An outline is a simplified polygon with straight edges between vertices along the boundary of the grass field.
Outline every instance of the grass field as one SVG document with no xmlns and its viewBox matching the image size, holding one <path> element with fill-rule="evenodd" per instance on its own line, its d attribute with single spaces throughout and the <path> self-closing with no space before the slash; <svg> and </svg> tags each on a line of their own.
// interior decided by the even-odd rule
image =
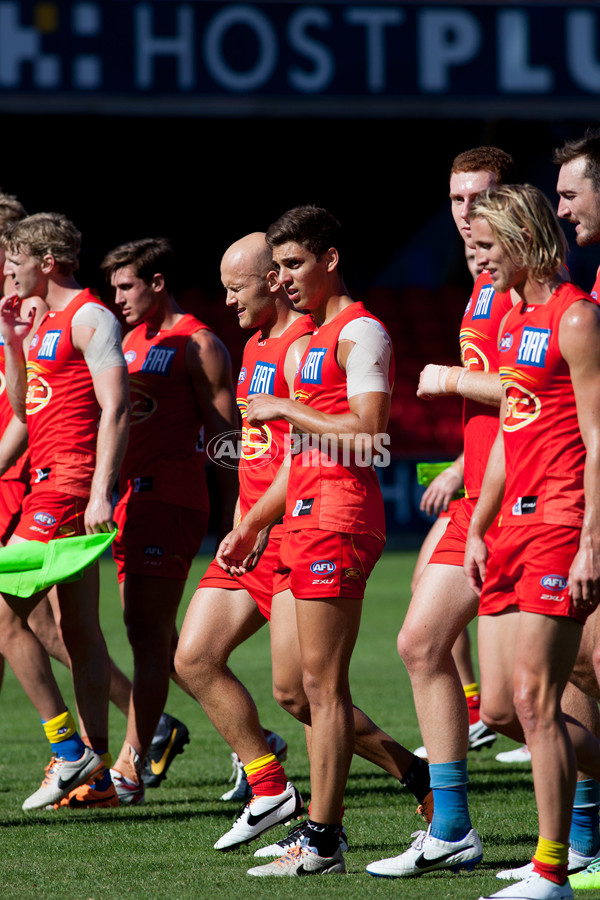
<svg viewBox="0 0 600 900">
<path fill-rule="evenodd" d="M 348 783 L 345 821 L 351 846 L 346 858 L 349 876 L 324 879 L 250 879 L 244 873 L 254 863 L 253 846 L 227 855 L 212 850 L 213 843 L 228 828 L 238 809 L 218 799 L 230 774 L 229 751 L 197 706 L 172 684 L 167 710 L 187 723 L 192 737 L 184 755 L 177 758 L 161 788 L 148 791 L 146 806 L 103 810 L 22 813 L 22 800 L 38 787 L 49 752 L 36 714 L 9 670 L 0 696 L 0 900 L 91 900 L 209 898 L 337 897 L 353 900 L 402 896 L 407 899 L 476 898 L 506 885 L 495 879 L 495 871 L 530 859 L 536 838 L 537 822 L 529 768 L 504 766 L 494 761 L 495 752 L 515 746 L 503 738 L 493 748 L 469 756 L 471 816 L 484 842 L 484 860 L 472 874 L 431 873 L 418 879 L 376 880 L 365 873 L 366 863 L 404 850 L 422 821 L 414 815 L 415 800 L 386 774 L 355 758 Z M 352 664 L 353 698 L 378 724 L 411 749 L 421 743 L 408 679 L 394 644 L 409 599 L 408 588 L 415 554 L 387 552 L 369 582 L 362 629 Z M 276 706 L 271 696 L 267 629 L 263 630 L 234 654 L 232 664 L 257 701 L 263 724 L 285 736 L 290 747 L 286 770 L 307 799 L 310 790 L 302 727 Z M 131 658 L 121 618 L 114 571 L 111 561 L 102 560 L 102 619 L 111 656 L 131 675 Z M 125 720 L 118 711 L 110 709 L 111 748 L 115 756 L 125 735 Z M 197 558 L 184 595 L 188 600 L 209 560 Z M 72 695 L 70 678 L 58 665 L 56 671 L 68 703 Z M 600 898 L 600 891 L 587 891 L 585 897 Z M 272 830 L 264 842 L 285 832 Z"/>
</svg>

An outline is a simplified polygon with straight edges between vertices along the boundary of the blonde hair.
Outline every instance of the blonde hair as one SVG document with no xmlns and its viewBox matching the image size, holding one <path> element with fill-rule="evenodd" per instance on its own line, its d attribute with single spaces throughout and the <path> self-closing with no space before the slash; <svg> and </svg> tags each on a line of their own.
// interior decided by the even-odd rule
<svg viewBox="0 0 600 900">
<path fill-rule="evenodd" d="M 555 212 L 545 195 L 537 188 L 529 184 L 494 187 L 480 193 L 473 202 L 469 211 L 469 220 L 481 218 L 487 221 L 496 238 L 515 264 L 528 269 L 535 280 L 542 282 L 551 278 L 565 261 L 567 243 Z"/>
<path fill-rule="evenodd" d="M 11 253 L 23 252 L 41 261 L 47 253 L 53 256 L 59 270 L 66 275 L 72 274 L 79 266 L 78 258 L 81 244 L 81 234 L 72 223 L 62 214 L 50 212 L 51 213 L 38 213 L 27 217 L 8 226 L 0 236 L 0 243 Z"/>
</svg>

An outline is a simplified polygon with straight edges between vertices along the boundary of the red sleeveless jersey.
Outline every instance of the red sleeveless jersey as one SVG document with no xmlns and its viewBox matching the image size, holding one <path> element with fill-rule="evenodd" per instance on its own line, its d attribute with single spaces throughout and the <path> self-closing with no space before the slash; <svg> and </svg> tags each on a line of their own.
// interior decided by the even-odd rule
<svg viewBox="0 0 600 900">
<path fill-rule="evenodd" d="M 128 368 L 130 383 L 131 417 L 129 441 L 121 469 L 119 486 L 121 496 L 138 500 L 158 500 L 193 509 L 209 508 L 204 467 L 204 440 L 201 416 L 185 361 L 186 349 L 190 336 L 208 327 L 191 315 L 185 314 L 172 329 L 156 331 L 142 323 L 128 334 L 124 343 L 124 353 Z"/>
<path fill-rule="evenodd" d="M 592 297 L 596 300 L 600 300 L 600 268 L 597 273 L 595 282 L 590 293 Z"/>
<path fill-rule="evenodd" d="M 0 334 L 0 436 L 3 435 L 9 423 L 13 417 L 13 411 L 10 405 L 6 390 L 5 363 L 4 340 Z M 29 475 L 28 471 L 29 467 L 27 451 L 1 477 L 1 480 L 21 481 L 27 483 L 29 479 Z"/>
<path fill-rule="evenodd" d="M 506 467 L 506 482 L 500 525 L 560 524 L 564 526 L 581 527 L 584 510 L 583 474 L 586 451 L 579 429 L 575 399 L 568 365 L 560 353 L 558 341 L 561 318 L 571 305 L 581 300 L 593 301 L 591 296 L 572 284 L 564 283 L 556 290 L 546 304 L 514 307 L 507 319 L 500 342 L 500 373 L 508 404 L 503 426 Z"/>
<path fill-rule="evenodd" d="M 73 298 L 64 310 L 46 312 L 30 344 L 27 360 L 27 386 L 26 407 L 29 441 L 30 475 L 33 490 L 39 484 L 41 488 L 80 497 L 88 498 L 95 465 L 99 407 L 95 394 L 91 375 L 83 355 L 72 345 L 71 328 L 74 315 L 84 304 L 104 305 L 86 288 Z"/>
<path fill-rule="evenodd" d="M 242 430 L 241 453 L 239 465 L 240 511 L 244 516 L 253 504 L 261 497 L 273 480 L 283 460 L 286 449 L 285 440 L 290 433 L 289 424 L 282 419 L 267 422 L 259 426 L 249 426 L 246 419 L 248 396 L 257 393 L 264 393 L 279 397 L 289 397 L 290 393 L 285 377 L 284 368 L 287 353 L 293 342 L 302 336 L 312 333 L 316 325 L 310 315 L 303 315 L 292 322 L 280 336 L 272 338 L 262 339 L 259 331 L 245 345 L 237 389 L 237 402 L 242 418 Z"/>
<path fill-rule="evenodd" d="M 358 464 L 356 450 L 332 444 L 329 448 L 316 436 L 304 436 L 303 441 L 309 440 L 308 446 L 314 448 L 307 452 L 301 445 L 293 452 L 287 495 L 285 526 L 287 531 L 295 531 L 306 528 L 319 529 L 336 532 L 369 534 L 381 539 L 385 539 L 385 518 L 383 500 L 374 466 Z M 355 319 L 363 317 L 378 320 L 367 311 L 362 303 L 354 302 L 339 313 L 329 322 L 314 330 L 295 380 L 295 399 L 327 414 L 340 415 L 349 412 L 346 373 L 337 362 L 336 351 L 340 333 L 345 325 Z M 394 365 L 392 357 L 389 375 L 390 387 L 394 379 Z"/>
<path fill-rule="evenodd" d="M 510 292 L 499 294 L 494 291 L 488 272 L 484 271 L 477 279 L 463 317 L 460 332 L 460 346 L 463 365 L 469 369 L 490 372 L 498 372 L 498 331 L 503 317 L 512 307 Z M 498 429 L 499 408 L 465 399 L 463 419 L 464 463 L 464 480 L 466 497 L 473 499 L 479 496 L 490 450 Z"/>
</svg>

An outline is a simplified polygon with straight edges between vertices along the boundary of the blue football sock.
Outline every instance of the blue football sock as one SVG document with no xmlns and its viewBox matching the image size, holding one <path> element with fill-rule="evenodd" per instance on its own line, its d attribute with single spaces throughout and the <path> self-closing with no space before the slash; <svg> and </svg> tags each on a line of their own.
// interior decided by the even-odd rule
<svg viewBox="0 0 600 900">
<path fill-rule="evenodd" d="M 599 817 L 600 803 L 600 784 L 593 780 L 589 779 L 577 782 L 570 834 L 570 844 L 573 850 L 585 856 L 594 856 L 600 847 Z"/>
<path fill-rule="evenodd" d="M 467 761 L 465 759 L 441 764 L 430 764 L 430 771 L 431 787 L 434 798 L 434 812 L 430 832 L 433 837 L 448 841 L 457 841 L 463 838 L 472 827 L 468 809 L 467 792 L 468 777 L 467 772 Z"/>
</svg>

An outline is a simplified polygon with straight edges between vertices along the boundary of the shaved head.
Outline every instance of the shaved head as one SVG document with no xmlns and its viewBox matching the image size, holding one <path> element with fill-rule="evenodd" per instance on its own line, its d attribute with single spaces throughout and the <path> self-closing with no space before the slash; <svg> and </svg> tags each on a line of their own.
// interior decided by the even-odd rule
<svg viewBox="0 0 600 900">
<path fill-rule="evenodd" d="M 221 266 L 243 268 L 248 275 L 256 275 L 264 278 L 272 268 L 272 254 L 270 249 L 266 244 L 264 232 L 253 232 L 234 242 L 224 253 Z"/>
</svg>

